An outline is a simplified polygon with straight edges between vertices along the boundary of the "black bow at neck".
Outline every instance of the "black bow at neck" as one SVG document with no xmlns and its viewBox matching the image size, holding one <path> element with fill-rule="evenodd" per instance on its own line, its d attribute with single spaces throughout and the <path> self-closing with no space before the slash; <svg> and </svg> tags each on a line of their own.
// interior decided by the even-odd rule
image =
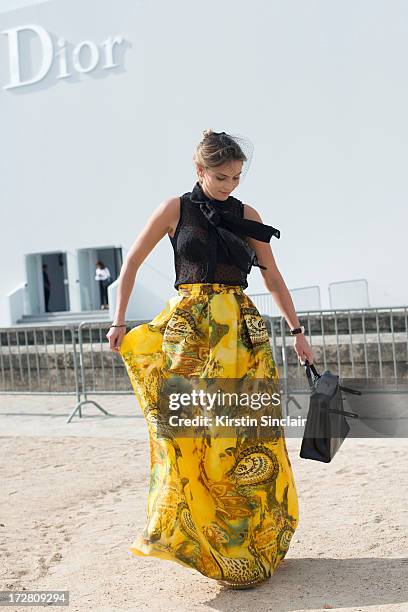
<svg viewBox="0 0 408 612">
<path fill-rule="evenodd" d="M 272 226 L 250 219 L 245 219 L 238 216 L 223 206 L 225 203 L 235 199 L 231 195 L 225 200 L 218 200 L 208 197 L 204 192 L 199 182 L 197 181 L 190 195 L 190 200 L 199 205 L 202 212 L 216 232 L 220 243 L 229 258 L 234 264 L 247 273 L 249 273 L 252 266 L 256 266 L 263 269 L 268 269 L 259 263 L 256 253 L 252 247 L 243 239 L 245 236 L 254 238 L 263 242 L 270 242 L 273 235 L 280 239 L 280 231 Z"/>
</svg>

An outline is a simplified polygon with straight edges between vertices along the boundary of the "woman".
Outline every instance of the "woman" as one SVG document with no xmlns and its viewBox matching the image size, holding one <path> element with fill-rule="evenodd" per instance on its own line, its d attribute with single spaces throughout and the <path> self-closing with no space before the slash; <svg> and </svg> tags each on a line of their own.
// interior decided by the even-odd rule
<svg viewBox="0 0 408 612">
<path fill-rule="evenodd" d="M 248 286 L 246 278 L 253 264 L 261 268 L 264 282 L 292 329 L 300 326 L 288 289 L 276 266 L 269 242 L 280 231 L 263 223 L 256 209 L 230 195 L 239 184 L 243 166 L 248 160 L 237 139 L 229 135 L 206 130 L 194 156 L 198 179 L 191 192 L 164 201 L 156 210 L 130 250 L 120 274 L 117 305 L 113 325 L 107 335 L 111 350 L 118 351 L 123 359 L 135 393 L 149 427 L 151 472 L 146 526 L 129 550 L 135 555 L 160 557 L 192 568 L 230 588 L 250 588 L 268 579 L 285 556 L 298 521 L 298 500 L 284 435 L 276 436 L 272 431 L 255 438 L 238 428 L 235 435 L 221 436 L 210 428 L 201 429 L 199 435 L 182 437 L 173 431 L 157 431 L 162 412 L 160 406 L 163 380 L 232 379 L 239 384 L 250 381 L 272 381 L 272 388 L 277 388 L 279 377 L 273 358 L 265 322 L 253 303 L 243 290 Z M 166 233 L 170 238 L 174 253 L 177 295 L 167 301 L 165 307 L 151 322 L 138 325 L 125 334 L 125 311 L 138 269 L 151 250 Z M 294 347 L 300 359 L 313 362 L 312 350 L 302 332 L 294 335 Z"/>
<path fill-rule="evenodd" d="M 111 277 L 109 269 L 101 260 L 96 263 L 95 280 L 99 283 L 100 303 L 101 303 L 100 308 L 103 309 L 109 309 L 108 298 L 108 287 L 111 281 Z"/>
</svg>

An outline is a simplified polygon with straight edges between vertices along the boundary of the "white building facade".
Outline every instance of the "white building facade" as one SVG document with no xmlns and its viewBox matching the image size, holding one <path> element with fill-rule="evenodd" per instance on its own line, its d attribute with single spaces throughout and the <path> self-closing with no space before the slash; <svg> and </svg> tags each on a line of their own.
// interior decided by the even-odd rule
<svg viewBox="0 0 408 612">
<path fill-rule="evenodd" d="M 334 281 L 368 279 L 372 304 L 406 304 L 406 290 L 398 282 L 399 274 L 392 264 L 403 258 L 402 233 L 404 226 L 399 208 L 391 215 L 387 192 L 370 183 L 365 166 L 367 150 L 355 153 L 355 174 L 342 153 L 351 144 L 356 125 L 342 120 L 349 93 L 337 70 L 322 72 L 342 49 L 342 40 L 330 15 L 319 12 L 320 24 L 316 22 L 316 8 L 299 3 L 296 15 L 277 2 L 176 2 L 129 0 L 51 0 L 0 13 L 0 108 L 2 121 L 0 326 L 13 324 L 25 314 L 44 314 L 43 268 L 46 264 L 51 283 L 50 310 L 54 312 L 89 312 L 100 308 L 98 287 L 94 277 L 96 261 L 102 260 L 116 280 L 126 254 L 156 206 L 164 199 L 191 190 L 197 178 L 191 156 L 206 127 L 250 137 L 256 149 L 248 175 L 233 195 L 255 206 L 264 221 L 281 230 L 281 239 L 271 241 L 275 258 L 289 288 L 321 286 L 321 307 L 329 307 L 327 288 Z M 127 316 L 142 319 L 154 316 L 174 290 L 174 262 L 170 241 L 164 237 L 139 269 Z M 385 234 L 392 227 L 395 237 L 389 262 L 373 258 L 373 237 L 379 229 Z M 265 291 L 259 271 L 252 270 L 248 292 Z M 327 232 L 328 210 L 335 210 L 339 231 Z M 360 58 L 357 51 L 344 59 L 344 67 L 354 70 Z M 372 129 L 364 123 L 365 110 L 357 120 L 360 132 Z M 116 283 L 108 289 L 113 316 Z M 314 42 L 324 31 L 325 53 Z M 355 179 L 370 190 L 366 195 L 356 189 Z M 366 27 L 363 15 L 356 19 L 355 27 Z M 371 164 L 370 177 L 379 179 Z M 390 218 L 383 216 L 387 201 Z M 399 113 L 406 118 L 402 101 Z"/>
</svg>

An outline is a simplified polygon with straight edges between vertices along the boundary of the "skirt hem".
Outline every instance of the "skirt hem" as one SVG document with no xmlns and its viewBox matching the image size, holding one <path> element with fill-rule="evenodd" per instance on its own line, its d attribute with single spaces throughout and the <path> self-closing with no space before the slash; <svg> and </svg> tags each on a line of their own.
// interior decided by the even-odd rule
<svg viewBox="0 0 408 612">
<path fill-rule="evenodd" d="M 180 565 L 191 570 L 195 570 L 201 575 L 211 579 L 217 580 L 217 579 L 202 573 L 199 569 L 179 559 L 172 554 L 155 548 L 153 544 L 146 544 L 144 541 L 138 540 L 130 547 L 128 547 L 128 551 L 130 551 L 133 555 L 143 557 L 153 557 L 178 563 Z"/>
</svg>

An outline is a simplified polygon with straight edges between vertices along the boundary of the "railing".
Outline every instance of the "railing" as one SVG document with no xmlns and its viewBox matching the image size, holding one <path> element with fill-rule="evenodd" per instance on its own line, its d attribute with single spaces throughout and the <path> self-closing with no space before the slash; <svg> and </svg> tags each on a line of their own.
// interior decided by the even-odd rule
<svg viewBox="0 0 408 612">
<path fill-rule="evenodd" d="M 133 390 L 121 357 L 118 353 L 110 350 L 106 335 L 109 326 L 106 322 L 84 321 L 78 324 L 37 327 L 24 327 L 20 326 L 0 328 L 0 394 L 42 394 L 75 396 L 76 404 L 69 417 L 69 423 L 77 412 L 81 418 L 83 404 L 92 403 L 105 414 L 109 414 L 100 404 L 87 396 L 110 394 L 132 394 Z M 389 379 L 408 379 L 408 307 L 297 311 L 298 318 L 305 327 L 305 335 L 313 349 L 314 362 L 318 370 L 329 369 L 344 378 Z M 273 317 L 263 314 L 270 333 L 272 351 L 283 381 L 286 415 L 289 401 L 293 401 L 300 383 L 305 381 L 304 368 L 296 355 L 285 319 L 281 316 Z M 146 321 L 127 321 L 129 328 Z"/>
<path fill-rule="evenodd" d="M 81 409 L 84 404 L 91 403 L 104 413 L 108 414 L 102 406 L 94 400 L 88 399 L 90 393 L 98 395 L 109 394 L 127 394 L 133 392 L 121 357 L 114 351 L 110 350 L 106 335 L 109 326 L 105 323 L 84 321 L 78 327 L 79 359 L 79 376 L 81 383 L 81 388 L 84 399 L 79 401 L 66 422 L 70 422 L 78 411 L 81 417 Z M 127 321 L 127 325 L 139 324 L 143 321 Z M 107 381 L 108 371 L 109 376 Z"/>
<path fill-rule="evenodd" d="M 67 395 L 75 396 L 76 404 L 67 421 L 69 423 L 77 412 L 82 418 L 82 405 L 92 402 L 104 415 L 109 413 L 97 402 L 88 398 L 88 394 L 126 394 L 133 393 L 120 355 L 110 350 L 106 335 L 109 326 L 103 321 L 83 321 L 78 325 L 16 326 L 0 328 L 0 394 Z M 127 321 L 130 326 L 144 321 Z"/>
<path fill-rule="evenodd" d="M 78 373 L 78 354 L 75 327 L 67 325 L 57 325 L 44 327 L 22 326 L 0 328 L 0 393 L 34 394 L 43 393 L 54 395 L 62 395 L 71 394 L 80 397 Z"/>
<path fill-rule="evenodd" d="M 394 383 L 399 380 L 408 380 L 408 307 L 396 307 L 376 308 L 344 309 L 297 312 L 300 323 L 305 326 L 305 335 L 313 351 L 314 362 L 318 370 L 331 370 L 342 378 Z M 288 340 L 292 341 L 285 319 L 281 317 L 279 338 L 282 357 L 282 366 L 283 392 L 285 399 L 285 414 L 288 414 L 288 403 L 295 400 L 294 395 L 304 392 L 295 390 L 305 381 L 305 368 L 301 365 L 293 347 L 288 345 Z M 278 324 L 269 318 L 270 325 Z"/>
<path fill-rule="evenodd" d="M 317 285 L 290 289 L 290 294 L 294 303 L 296 311 L 316 309 L 321 309 L 321 304 L 320 287 Z M 270 292 L 261 292 L 259 293 L 249 293 L 248 295 L 260 312 L 271 317 L 280 317 L 280 311 Z"/>
</svg>

